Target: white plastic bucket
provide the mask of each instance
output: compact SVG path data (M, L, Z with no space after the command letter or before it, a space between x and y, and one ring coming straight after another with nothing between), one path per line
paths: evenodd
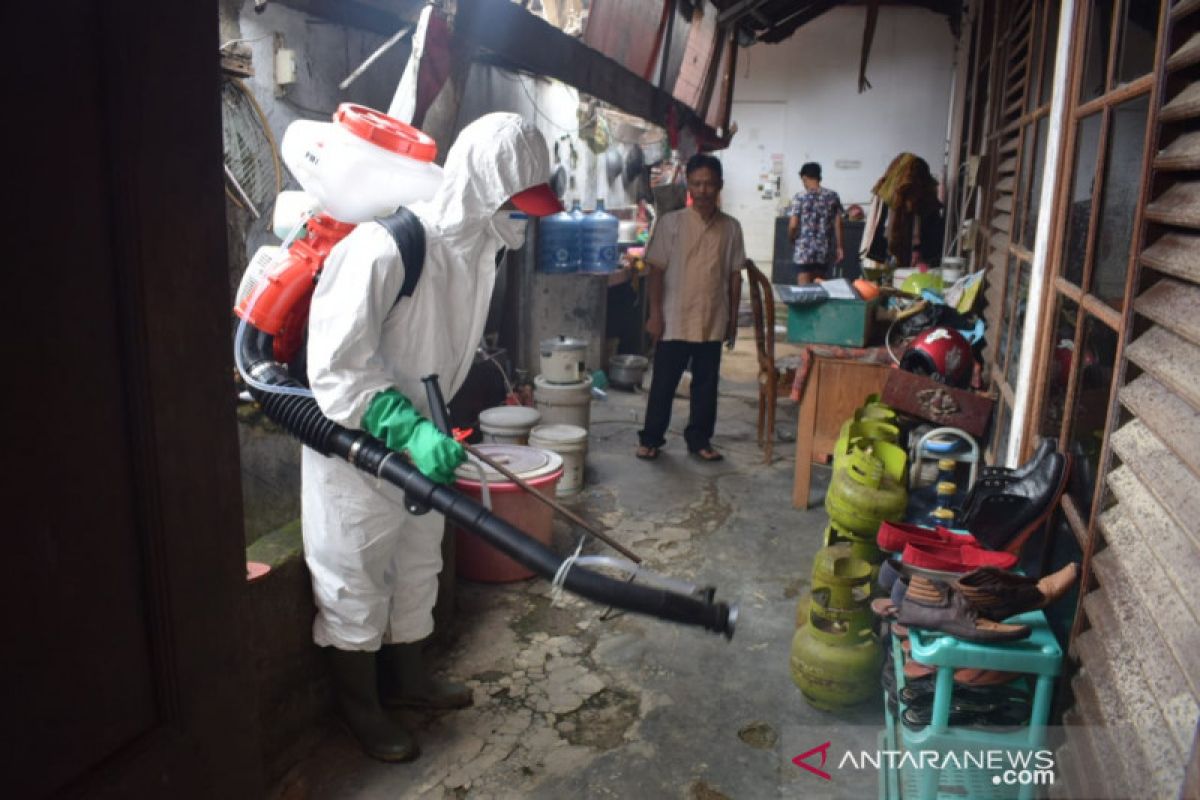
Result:
M570 496L579 493L584 487L584 473L588 443L588 431L575 425L559 424L535 426L529 434L529 446L556 453L562 458L563 474L556 488L556 495L560 497Z
M414 128L372 109L347 103L340 106L332 123L298 120L289 125L282 140L281 151L283 160L304 189L318 200L323 210L339 221L360 224L391 213L399 206L430 199L441 184L442 168L433 162L436 146L431 138Z
M537 409L524 406L500 406L481 411L479 418L479 426L485 442L492 443L526 445L532 428L540 423L541 415Z
M590 429L591 392L593 383L591 375L585 375L582 381L572 384L560 384L547 381L544 376L540 375L535 378L534 398L537 408L541 415L542 424L561 424L574 425L586 430Z

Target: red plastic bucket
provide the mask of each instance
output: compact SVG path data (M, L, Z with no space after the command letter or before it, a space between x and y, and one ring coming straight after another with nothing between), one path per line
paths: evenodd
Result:
M453 526L456 539L456 568L458 576L473 581L496 583L517 581L532 577L535 573L500 552L477 535ZM493 513L548 547L552 540L553 509L529 495L527 491L511 481L493 480L489 476L488 486ZM546 456L539 469L527 478L520 469L512 469L527 483L552 498L563 473L561 457L532 448L509 445L480 445L479 449L489 456L514 451L530 451ZM459 491L482 503L482 488L479 480L464 477L464 468L460 467L455 486Z

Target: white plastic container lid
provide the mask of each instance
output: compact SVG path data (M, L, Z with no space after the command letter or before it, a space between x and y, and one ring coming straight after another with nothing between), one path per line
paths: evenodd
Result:
M523 480L529 481L550 475L562 468L563 460L557 453L533 447L509 444L496 443L476 445L474 449L503 466ZM509 479L489 465L468 461L457 468L455 473L458 480L477 485L479 481L479 473L473 463L478 463L483 467L488 483L512 483Z
M546 443L558 445L568 445L586 442L588 438L588 431L581 427L568 424L548 424L538 426L532 429L530 436Z
M498 429L518 429L527 430L537 424L541 418L541 414L537 409L525 406L506 405L490 408L481 412L479 416L480 425Z

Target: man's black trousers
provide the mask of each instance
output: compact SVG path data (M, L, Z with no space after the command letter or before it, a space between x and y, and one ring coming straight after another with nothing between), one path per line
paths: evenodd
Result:
M659 342L656 348L644 429L639 432L640 444L649 447L661 447L665 442L665 434L669 426L674 395L684 370L690 367L692 375L689 420L684 435L689 451L693 452L710 447L716 421L719 376L722 342L694 342L671 340Z

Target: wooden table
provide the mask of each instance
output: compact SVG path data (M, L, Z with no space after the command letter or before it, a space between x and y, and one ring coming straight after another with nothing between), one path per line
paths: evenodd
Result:
M808 369L798 369L792 396L800 402L796 441L796 460L792 505L803 510L809 507L812 461L828 463L842 425L864 401L868 394L881 392L892 362L883 348L829 348L813 344L810 348Z

